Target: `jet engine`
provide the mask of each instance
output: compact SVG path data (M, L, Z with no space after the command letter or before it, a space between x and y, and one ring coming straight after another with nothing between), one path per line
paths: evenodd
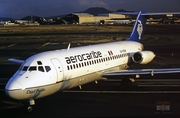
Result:
M132 59L133 62L136 63L142 64L146 64L150 62L154 59L155 55L152 51L140 51L142 52L137 52L133 54Z
M129 66L131 66L135 63L142 64L146 64L150 62L154 59L155 55L152 51L140 51L142 52L137 52L132 54L132 56L130 56L128 63Z

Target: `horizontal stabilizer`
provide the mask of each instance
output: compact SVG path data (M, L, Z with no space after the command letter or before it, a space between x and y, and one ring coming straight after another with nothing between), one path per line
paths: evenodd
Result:
M24 60L20 60L11 58L12 59L8 59L8 61L21 64L25 62Z

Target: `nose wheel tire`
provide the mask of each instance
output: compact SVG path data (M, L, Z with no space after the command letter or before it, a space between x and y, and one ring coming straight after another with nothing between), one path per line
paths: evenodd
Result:
M33 108L32 106L28 106L27 109L28 112L32 112Z

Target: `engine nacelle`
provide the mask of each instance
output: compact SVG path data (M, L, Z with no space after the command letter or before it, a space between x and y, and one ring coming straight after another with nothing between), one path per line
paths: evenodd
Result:
M132 59L133 62L136 63L142 64L146 64L150 62L154 59L155 55L152 51L140 51L142 52L137 52L133 54Z

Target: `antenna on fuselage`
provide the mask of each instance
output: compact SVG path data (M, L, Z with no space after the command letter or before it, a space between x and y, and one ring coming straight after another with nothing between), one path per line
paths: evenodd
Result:
M71 44L69 43L67 50L68 51L69 51Z

